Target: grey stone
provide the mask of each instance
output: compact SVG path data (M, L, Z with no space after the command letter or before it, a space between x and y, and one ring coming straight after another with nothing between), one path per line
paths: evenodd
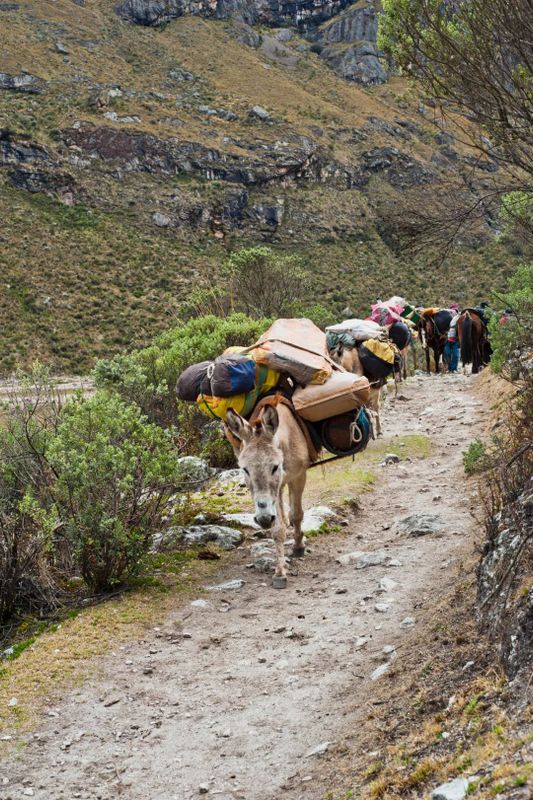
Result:
M157 212L152 215L152 220L155 225L159 227L166 227L170 226L171 222L171 218L164 214Z
M371 673L370 678L372 681L376 681L388 672L390 668L390 664L387 662L379 666Z
M390 608L390 604L386 603L377 603L373 606L377 612L384 613L388 612Z
M383 592L389 592L397 586L397 582L390 578L385 576L380 579L378 587L378 591Z
M334 742L328 741L324 741L308 751L304 756L304 758L308 758L322 755L328 751L330 747L334 744Z
M443 529L443 522L440 515L432 514L422 513L408 516L399 521L398 526L399 532L406 534L411 537L418 537L441 532Z
M217 483L221 484L225 488L229 488L233 485L245 486L244 472L240 469L230 469L223 471L217 475Z
M336 557L337 562L344 566L351 565L353 564L356 569L360 569L380 565L386 564L389 558L389 556L383 551L368 552L360 551L353 551L353 552Z
M213 474L213 470L204 459L194 456L183 456L178 459L178 463L182 474L184 482L188 488L193 488L200 485L211 478Z
M28 93L39 94L43 92L46 87L46 81L36 76L26 73L16 75L12 75L8 73L0 72L0 89L4 89Z
M137 123L141 121L140 117L133 115L129 115L119 116L116 112L112 111L108 111L103 114L104 118L105 118L111 121L126 124Z
M67 55L69 54L69 50L68 49L63 43L58 41L57 43L56 41L55 47L56 51L61 54Z
M383 463L386 464L399 463L401 459L400 458L397 454L393 453L389 453L384 456L384 460Z
M302 523L302 530L304 533L308 533L312 531L318 531L324 523L335 518L337 515L332 509L326 506L317 506L309 509L304 512L304 517Z
M416 621L414 617L405 617L400 623L400 628L404 629L413 627L416 623Z
M450 782L443 784L432 791L431 796L432 800L463 800L466 796L469 784L469 782L466 778L459 777Z
M232 591L241 589L245 585L245 581L241 579L234 579L221 584L205 587L209 591Z
M236 529L217 525L200 525L198 526L192 526L184 530L183 537L183 543L189 546L206 544L212 542L227 550L233 549L239 545L243 539L243 534Z
M251 513L244 512L242 513L222 513L222 519L228 522L232 522L242 526L259 532L263 529L254 521L254 515Z
M256 105L250 110L250 115L256 117L262 121L266 121L270 119L270 115L267 110L260 106Z

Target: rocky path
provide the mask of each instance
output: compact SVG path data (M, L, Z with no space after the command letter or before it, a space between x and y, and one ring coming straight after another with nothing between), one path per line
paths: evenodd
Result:
M103 660L97 685L86 685L56 709L22 752L1 768L0 797L8 799L30 796L44 800L109 800L118 796L134 800L188 800L201 794L221 800L287 798L322 798L329 787L321 784L321 753L333 749L357 723L359 713L371 700L376 681L385 680L389 664L412 645L418 608L432 604L454 581L456 559L471 537L470 488L465 485L461 455L482 425L481 403L469 393L473 379L460 376L414 377L400 392L407 399L389 402L384 418L385 435L419 433L430 437L434 448L430 457L381 467L374 491L364 496L364 507L342 533L317 538L284 592L271 589L269 577L246 568L250 546L241 547L231 565L217 576L218 582L245 579L242 588L199 595L200 602L177 608L161 627L148 630L143 641L132 641ZM421 515L430 513L430 532L419 536ZM403 527L398 524L407 517L415 517Z

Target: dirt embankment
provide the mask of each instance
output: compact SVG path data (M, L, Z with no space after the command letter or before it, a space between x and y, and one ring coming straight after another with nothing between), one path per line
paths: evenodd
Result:
M422 797L458 770L457 752L469 753L468 722L477 724L481 696L500 691L502 684L496 672L490 672L491 657L473 625L469 603L475 581L473 545L477 532L470 512L475 504L474 486L463 477L462 452L483 429L485 409L482 400L470 393L474 380L456 375L413 378L386 407L385 441L413 435L431 443L430 455L413 454L386 466L376 466L372 491L364 494L361 508L334 532L312 539L305 559L292 567L287 590L273 591L269 577L250 569L248 544L208 583L212 587L232 579L246 582L238 589L199 591L192 601L172 610L161 623L101 658L92 681L60 697L51 690L43 719L32 733L8 732L22 744L0 770L0 797L9 800L30 795L40 800L187 799L203 794L221 800L257 800L338 797ZM326 500L317 470L306 493L308 506ZM350 467L343 461L341 486L333 482L335 498L351 496ZM475 704L468 693L485 670ZM457 708L455 724L445 714ZM461 723L470 702L471 716ZM472 752L471 769L478 767Z

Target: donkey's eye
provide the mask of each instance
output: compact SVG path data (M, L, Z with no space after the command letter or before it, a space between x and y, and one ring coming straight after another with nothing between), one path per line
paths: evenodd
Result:
M248 469L245 467L244 466L243 470L246 475L249 475L250 474Z
M274 465L272 469L272 474L274 474L278 471L279 467L279 465Z

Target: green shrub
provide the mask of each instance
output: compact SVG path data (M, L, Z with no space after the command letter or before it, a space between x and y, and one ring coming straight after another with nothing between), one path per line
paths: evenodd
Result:
M178 325L156 338L151 346L106 360L98 361L93 372L96 386L117 392L126 402L135 402L151 421L167 427L174 425L177 419L177 404L174 391L177 377L190 364L213 358L230 346L248 346L254 343L270 324L268 319L252 319L241 313L234 313L224 319L213 315L197 318Z
M480 439L475 439L469 446L467 450L463 454L463 462L466 474L470 475L484 468L486 464L486 459L487 455L484 443Z
M170 499L180 482L178 453L168 431L147 422L138 407L127 404L115 396L100 392L91 399L76 399L65 406L56 433L49 446L47 457L56 477L53 488L55 507L76 562L86 583L95 591L102 591L123 582L137 571L140 558L146 551L168 508Z
M510 308L513 312L505 324L500 324L496 314L492 317L489 325L493 352L491 363L491 368L496 372L503 373L505 377L515 379L523 375L531 359L531 352L533 348L533 263L519 267L509 282L509 291L504 295L497 298L500 304Z

